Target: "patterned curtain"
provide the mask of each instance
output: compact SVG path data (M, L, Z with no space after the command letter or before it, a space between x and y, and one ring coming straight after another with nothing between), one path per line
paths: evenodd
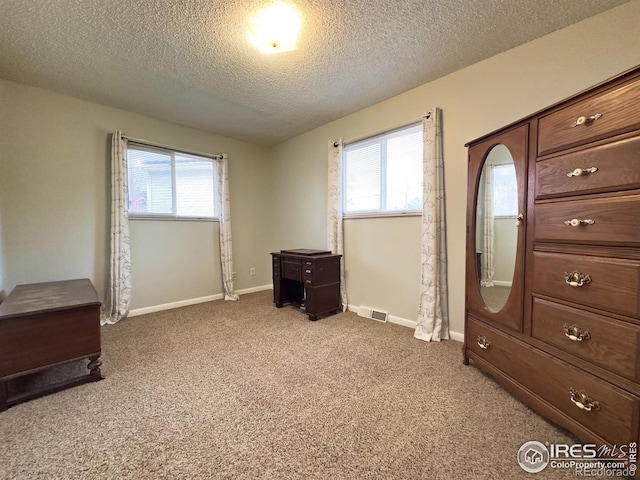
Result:
M416 329L414 333L415 338L427 341L438 341L449 338L448 293L447 269L446 231L443 150L441 122L441 110L434 107L423 120L424 145L423 162L423 197L421 255L421 283L420 302Z
M482 275L480 285L483 287L493 287L494 267L494 225L493 202L493 165L486 164L491 168L483 169L484 178L484 212L483 237L483 245L481 267L482 265Z
M340 272L340 291L343 312L347 310L348 304L346 291L345 272L344 268L345 262L343 244L343 225L342 202L342 155L343 147L341 138L337 143L330 142L328 146L328 206L327 229L327 245L333 254L342 254Z
M224 293L224 299L236 301L240 298L234 291L233 282L233 266L232 245L230 203L228 173L228 164L226 154L222 154L217 161L219 222L221 263Z
M101 324L113 324L126 317L129 312L128 308L131 298L132 291L131 284L130 242L128 218L127 140L122 136L122 131L114 131L112 138L111 165L111 200L110 245L110 275L106 298L101 310Z

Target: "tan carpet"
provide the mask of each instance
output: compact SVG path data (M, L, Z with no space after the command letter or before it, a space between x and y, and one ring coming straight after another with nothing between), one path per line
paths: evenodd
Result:
M495 286L493 287L480 287L482 297L485 303L491 311L496 312L500 311L505 304L511 291L511 287L501 286Z
M416 479L575 478L573 472L549 470L534 475L523 472L515 461L518 448L528 440L559 443L576 441L523 406L475 367L463 366L460 342L425 343L414 339L412 329L380 323L347 312L312 322L292 308L275 309L269 291L242 296L239 302L218 301L129 319L103 329L103 381L84 385L10 408L0 415L0 479Z

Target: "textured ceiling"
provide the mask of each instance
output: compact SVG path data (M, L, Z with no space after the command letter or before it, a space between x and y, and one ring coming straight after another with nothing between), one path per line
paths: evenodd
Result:
M272 145L494 55L629 1L623 0L288 0L300 9L304 22L297 51L262 56L248 40L246 30L250 16L272 1L249 0L0 0L0 77L243 140L266 145Z

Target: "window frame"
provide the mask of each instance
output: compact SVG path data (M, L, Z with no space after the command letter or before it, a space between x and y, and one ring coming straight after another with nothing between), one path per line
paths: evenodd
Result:
M149 220L172 221L194 221L215 222L219 221L219 207L217 203L218 176L217 171L217 156L209 154L195 153L156 144L139 142L132 140L128 140L126 149L127 159L127 212L129 220ZM152 213L130 212L130 193L131 189L129 173L130 160L129 153L129 149L145 151L152 153L159 153L171 156L171 181L172 213ZM212 194L213 216L191 216L178 214L176 183L176 156L196 159L200 161L208 161L212 163Z
M402 132L422 125L422 121L416 121L380 133L343 143L341 174L342 204L342 216L347 219L389 217L422 216L422 201L419 209L393 210L383 210L382 207L386 202L387 192L387 141ZM380 208L376 210L370 210L355 212L347 212L347 177L346 173L347 165L346 158L347 148L356 144L363 146L380 142L384 138L384 145L381 145L380 190ZM424 143L423 144L423 150L420 160L422 164L424 155ZM420 181L422 186L423 180ZM423 193L421 190L421 197Z

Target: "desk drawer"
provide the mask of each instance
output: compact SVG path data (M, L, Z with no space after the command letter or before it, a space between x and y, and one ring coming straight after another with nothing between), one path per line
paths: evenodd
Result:
M627 190L640 187L640 137L632 138L542 161L536 162L536 199L579 194Z
M638 421L630 422L629 419L637 419L640 411L640 399L633 395L599 378L512 338L470 318L467 324L468 336L467 346L473 353L505 373L517 382L548 402L556 408L608 441L616 445L626 444L638 438ZM581 392L599 404L589 410L580 408L572 399L578 400Z
M640 104L637 100L640 96L640 80L636 79L634 82L597 96L588 98L541 118L538 125L538 154L542 155L563 149L597 140L612 135L631 131L640 127Z
M288 279L299 281L302 281L302 264L301 260L284 258L282 262L282 277Z
M534 252L533 259L533 292L572 302L582 306L588 306L640 319L639 295L640 285L640 262L636 261L602 257L541 252ZM567 283L565 274L574 272L589 276L584 278L582 286L573 286Z
M535 207L535 239L540 240L592 244L610 244L635 246L640 244L640 195L632 195L603 199L594 199L556 202L540 204ZM565 223L574 221L575 225Z
M305 262L302 267L302 273L303 283L307 286L313 286L314 282L314 270L313 265L307 265L307 263L311 264L313 262Z
M532 313L532 336L546 343L594 364L633 380L639 380L637 355L640 350L640 326L616 320L611 318L551 302L534 297Z

